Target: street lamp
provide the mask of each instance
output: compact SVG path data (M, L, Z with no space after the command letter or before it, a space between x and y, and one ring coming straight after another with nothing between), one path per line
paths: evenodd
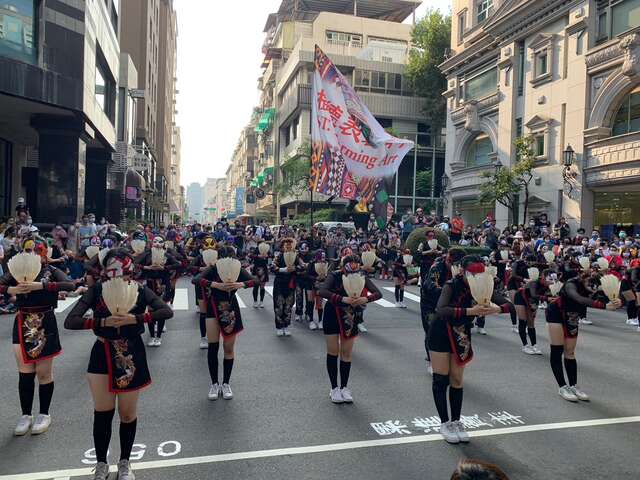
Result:
M495 173L497 174L499 173L503 166L500 160L496 160L495 165L494 163Z
M564 167L566 168L570 168L573 164L574 157L575 153L571 145L568 145L566 149L565 149L563 153Z
M441 183L442 191L444 192L446 191L448 186L449 180L448 176L444 173L441 178Z
M577 172L573 171L572 169L574 162L575 156L575 152L569 144L563 153L563 169L562 173L563 179L563 183L568 196L571 197L574 187L575 180L577 176Z

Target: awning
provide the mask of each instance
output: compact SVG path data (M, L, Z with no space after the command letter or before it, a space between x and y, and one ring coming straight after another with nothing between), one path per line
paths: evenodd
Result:
M273 122L273 119L275 115L275 108L270 108L265 110L256 127L255 128L256 133L262 133L268 130L271 126Z

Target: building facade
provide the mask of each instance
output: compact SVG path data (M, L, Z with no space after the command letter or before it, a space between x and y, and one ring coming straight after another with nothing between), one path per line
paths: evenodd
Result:
M429 191L419 191L415 181L420 172L431 171L434 179L441 179L444 167L444 144L439 135L431 135L430 126L424 123L423 99L415 97L404 74L408 59L412 26L401 23L415 12L418 2L399 0L385 2L361 0L354 2L350 0L328 2L318 1L299 2L284 0L277 12L270 15L265 26L263 74L259 81L262 114L258 121L258 164L249 188L271 191L270 182L279 180L280 167L285 161L307 155L310 142L313 63L315 44L323 49L339 68L383 127L392 129L394 134L414 140L418 146L404 160L396 177L391 203L400 212L420 206L439 204L440 185L437 180ZM277 198L278 207L275 213L285 216L309 207L310 198L308 192L301 197ZM257 203L258 210L274 211L274 196L267 195Z
M79 2L69 5L60 2L18 1L7 0L0 5L0 215L11 215L18 197L24 197L35 221L42 223L73 223L86 211L92 211L99 217L108 214L108 191L113 185L108 173L116 143L116 104L118 79L120 67L119 27L121 14L118 1Z
M199 183L193 182L187 186L187 196L186 201L189 214L189 222L203 222L204 194L203 187Z
M536 164L529 200L529 217L534 218L544 213L552 223L564 216L573 227L598 228L609 234L620 228L632 231L640 229L640 216L632 206L640 197L640 133L640 115L634 106L640 81L639 44L640 2L636 0L532 1L455 0L453 4L451 57L440 66L449 79L445 96L448 100L446 171L448 179L447 204L449 212L460 211L467 223L479 223L487 213L494 213L499 226L526 221L521 207L514 214L500 205L479 205L478 198L482 172L513 165L517 162L514 140L522 136L532 136Z

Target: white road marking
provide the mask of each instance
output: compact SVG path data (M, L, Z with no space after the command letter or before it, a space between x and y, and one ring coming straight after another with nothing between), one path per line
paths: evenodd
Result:
M265 289L268 294L273 297L273 286L265 286Z
M68 297L64 300L62 300L58 301L58 306L55 310L55 313L62 313L73 305L79 300L81 296L78 296L74 297Z
M235 295L239 305L239 308L243 309L247 307L243 300L241 299L240 294L239 296L236 292L236 295Z
M382 298L382 299L376 301L375 303L385 308L395 307L395 304L386 300Z
M189 310L188 292L188 288L176 288L174 300L173 305L173 311L180 310Z
M309 446L211 455L186 458L179 458L141 462L136 462L132 464L134 471L146 470L203 464L209 464L241 460L246 460L318 453L322 453L370 448L444 441L440 434L428 434L417 436L405 436L383 439ZM640 423L640 416L633 416L564 422L491 429L468 432L469 436L473 438L486 437L531 432L535 432L631 423ZM93 468L79 468L72 469L0 476L0 480L45 480L72 477L89 476ZM113 465L110 469L111 473L117 471L117 466Z
M405 290L404 294L404 298L420 303L420 297L409 292ZM383 287L385 291L386 290L395 293L395 289L392 287Z

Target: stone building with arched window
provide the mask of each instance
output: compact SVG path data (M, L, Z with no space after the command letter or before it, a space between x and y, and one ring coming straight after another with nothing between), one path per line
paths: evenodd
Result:
M598 228L608 235L619 229L640 232L640 145L640 0L453 0L452 55L440 66L448 79L448 88L444 95L448 102L446 174L449 178L447 196L448 212L460 211L467 223L478 223L491 212L501 227L509 223L521 223L545 212L552 224L564 216L573 227ZM523 135L532 135L536 166L531 187L528 218L522 218L524 198L520 198L519 207L512 210L500 205L480 205L478 198L483 172L514 165L517 161L514 140ZM565 162L569 145L574 152L570 167Z

